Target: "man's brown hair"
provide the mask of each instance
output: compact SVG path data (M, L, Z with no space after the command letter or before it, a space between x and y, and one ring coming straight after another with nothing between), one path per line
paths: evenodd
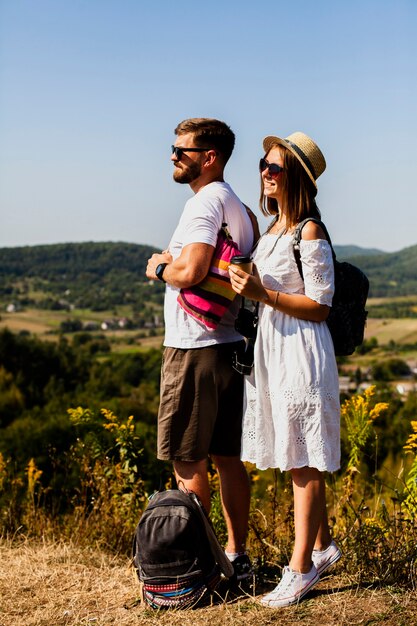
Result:
M194 134L194 143L199 147L216 150L221 157L224 165L227 163L233 151L235 143L235 136L230 127L220 120L207 118L191 118L183 121L177 126L174 132L178 136L189 133Z

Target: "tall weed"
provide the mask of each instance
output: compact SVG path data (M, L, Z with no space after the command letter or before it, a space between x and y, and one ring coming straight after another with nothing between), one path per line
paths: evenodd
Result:
M411 421L411 425L412 431L404 447L408 454L413 456L412 463L405 481L406 490L405 497L403 501L403 505L407 513L410 517L415 519L417 516L417 421Z
M142 452L134 417L123 420L106 408L96 413L87 408L78 407L68 410L76 441L65 458L69 488L62 495L67 500L64 510L46 503L57 495L44 483L42 473L31 460L24 474L17 472L11 461L0 454L0 516L1 532L9 535L18 532L40 536L51 532L55 536L74 537L83 544L98 544L113 551L129 552L134 529L148 499L143 480ZM333 534L341 546L345 557L337 565L357 582L393 584L415 588L417 555L417 421L411 421L412 431L404 446L408 461L393 478L392 484L383 483L378 474L387 468L378 468L374 425L388 407L387 403L375 402L375 388L371 387L362 394L353 396L342 405L342 425L346 440L344 466L338 473L327 476L328 511ZM289 473L283 474L276 470L261 472L247 463L252 489L248 547L258 573L263 576L276 575L278 566L288 564L294 539L292 490ZM226 542L226 528L222 512L217 472L209 465L209 478L212 496L212 522L222 543ZM374 455L373 471L368 460Z
M72 461L78 465L80 473L80 486L73 500L73 511L66 525L70 532L77 531L77 536L93 541L97 541L106 547L116 550L128 550L137 521L143 508L146 497L142 480L140 463L141 451L139 439L136 435L133 415L123 422L114 413L103 408L98 419L90 410L79 407L68 411L71 421L77 428L89 430L89 436L78 440L71 450ZM111 435L109 439L103 436L103 430Z
M74 537L81 543L97 543L112 550L129 552L135 526L144 506L146 495L141 475L141 449L139 439L135 433L134 417L129 417L125 422L108 410L103 408L98 416L88 409L79 407L68 411L72 424L78 435L75 445L70 448L65 460L67 469L68 481L72 486L65 494L68 499L63 513L57 514L52 513L53 507L47 506L50 487L42 485L42 471L37 468L33 459L28 464L24 478L15 472L12 463L0 454L0 476L1 532L9 535L17 532L38 536L47 534Z
M415 520L407 516L404 497L397 488L382 484L378 479L378 468L376 463L374 475L369 476L364 459L370 440L375 433L373 425L383 411L388 408L388 403L372 403L375 389L372 385L361 395L356 395L345 401L342 407L342 414L350 446L346 469L338 486L339 496L339 509L336 513L336 529L345 551L344 567L346 571L361 581L391 584L404 584L414 587L415 582L414 573L417 555L417 529ZM395 479L396 485L400 484L405 489L407 484L398 475Z

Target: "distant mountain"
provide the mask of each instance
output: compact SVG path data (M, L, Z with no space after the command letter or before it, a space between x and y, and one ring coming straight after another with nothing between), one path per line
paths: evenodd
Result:
M362 248L358 246L354 245L334 245L335 252L338 259L343 260L355 256L364 256L377 255L386 254L381 250L373 248Z
M389 296L393 297L398 296L417 295L417 245L406 248L398 252L390 253L382 253L374 255L360 255L349 257L349 261L359 266L367 275L370 281L370 296L384 297Z
M15 301L24 306L38 305L42 308L90 308L94 310L106 310L119 304L129 304L139 309L144 307L151 301L162 303L163 284L150 284L145 275L147 260L157 250L150 246L125 243L106 242L102 243L88 242L5 248L0 248L0 297L2 301Z
M145 275L147 259L156 249L150 246L136 244L107 242L103 243L87 242L13 248L0 248L0 296L2 300L18 294L21 300L26 293L28 300L33 291L47 292L55 299L66 294L72 305L105 309L114 304L138 303L149 297L161 301L164 285L155 283L150 290ZM372 248L366 249L355 246L334 246L338 260L348 260L361 268L367 275L370 281L370 297L417 295L417 245L392 253L386 253Z
M143 279L147 261L150 255L156 251L154 247L122 242L87 242L83 243L70 243L9 248L0 248L0 276L34 276L50 280L72 280L83 274L99 277L114 271L131 272Z

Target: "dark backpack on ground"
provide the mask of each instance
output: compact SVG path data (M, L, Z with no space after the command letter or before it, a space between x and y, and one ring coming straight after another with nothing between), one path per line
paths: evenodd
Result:
M351 355L357 346L362 345L367 316L365 308L369 290L369 281L365 274L358 268L350 263L337 261L330 237L324 223L314 218L307 218L298 224L295 230L293 242L295 258L301 277L303 276L300 254L300 244L302 228L309 221L314 221L323 229L332 251L334 265L335 283L335 290L329 315L326 321L332 337L336 356L344 356Z
M189 608L205 602L219 583L222 571L227 578L233 576L233 567L219 544L212 527L196 494L180 490L158 491L150 497L148 505L137 526L133 542L133 558L139 579L142 583L143 599L153 608Z

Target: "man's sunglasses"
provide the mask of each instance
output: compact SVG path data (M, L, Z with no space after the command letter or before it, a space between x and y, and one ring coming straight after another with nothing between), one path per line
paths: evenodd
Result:
M283 170L284 172L284 168L277 164L273 163L269 163L265 158L261 158L259 164L259 168L260 172L264 172L267 168L269 176L273 177L277 177Z
M209 148L187 148L179 147L172 145L171 147L171 151L175 156L176 160L181 160L182 156L184 152L205 152L211 149Z

